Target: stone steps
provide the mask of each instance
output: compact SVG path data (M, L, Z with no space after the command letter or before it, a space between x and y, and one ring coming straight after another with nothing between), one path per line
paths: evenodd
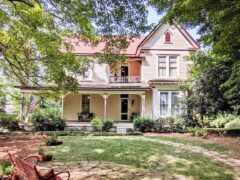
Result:
M65 130L81 130L92 131L93 129L91 124L87 122L67 122L67 127L66 125ZM133 123L120 122L118 123L114 123L114 125L116 128L116 132L120 134L126 134L126 129L130 128L133 129Z

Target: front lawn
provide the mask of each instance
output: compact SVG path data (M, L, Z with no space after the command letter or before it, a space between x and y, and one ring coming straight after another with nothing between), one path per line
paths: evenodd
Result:
M169 141L179 143L185 144L189 145L198 146L211 151L214 151L222 153L227 153L229 149L225 146L223 145L218 143L204 142L200 140L193 140L185 139L181 137L172 137L157 135L159 136L150 136L147 138L152 138L161 140L165 141Z
M174 148L174 147L157 143L137 140L140 137L111 137L79 136L65 136L58 138L64 141L63 145L55 147L48 147L48 153L53 154L57 161L67 163L67 162L90 161L100 161L111 162L119 164L130 165L139 168L149 169L152 173L157 172L174 175L179 174L195 179L213 179L224 180L233 179L233 170L229 167L221 163L214 162L200 154L195 153Z

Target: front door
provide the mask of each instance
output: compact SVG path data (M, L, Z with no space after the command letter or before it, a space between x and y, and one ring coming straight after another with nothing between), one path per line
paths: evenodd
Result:
M128 95L121 95L121 120L123 121L127 121L128 119Z

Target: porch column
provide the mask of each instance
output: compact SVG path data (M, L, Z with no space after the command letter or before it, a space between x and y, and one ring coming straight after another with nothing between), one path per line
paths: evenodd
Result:
M106 120L107 116L107 99L109 95L105 93L104 95L103 93L104 103L104 120Z
M23 121L24 120L24 116L23 118L24 115L24 112L26 100L25 97L25 93L22 93L22 99L20 111L20 120Z
M142 94L141 97L141 116L144 116L145 114L145 94Z

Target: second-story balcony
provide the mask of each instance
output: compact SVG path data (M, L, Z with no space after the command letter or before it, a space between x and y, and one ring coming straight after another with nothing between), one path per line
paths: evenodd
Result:
M109 76L109 82L112 83L140 83L141 81L141 77L139 76Z

